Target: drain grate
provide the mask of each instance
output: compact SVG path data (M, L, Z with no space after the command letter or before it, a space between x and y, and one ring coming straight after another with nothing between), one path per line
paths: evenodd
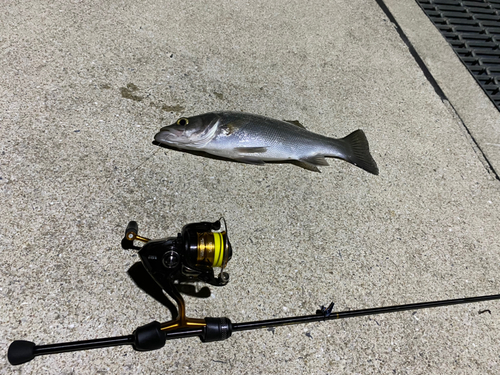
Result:
M472 0L468 1L450 0L416 0L420 6L450 44L454 50L498 109L500 111L500 0Z

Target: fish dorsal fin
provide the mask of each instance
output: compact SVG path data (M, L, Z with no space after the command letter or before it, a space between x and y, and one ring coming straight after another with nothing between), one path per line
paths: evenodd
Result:
M295 120L283 120L286 122L290 124L294 125L303 129L306 129L299 121Z

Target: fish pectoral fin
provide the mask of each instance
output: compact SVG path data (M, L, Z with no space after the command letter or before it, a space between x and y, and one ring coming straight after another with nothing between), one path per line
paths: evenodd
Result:
M248 164L260 165L264 165L266 163L260 159L256 157L240 157L238 158L233 158L235 161Z
M237 152L240 153L263 153L267 151L267 147L238 147L233 149Z

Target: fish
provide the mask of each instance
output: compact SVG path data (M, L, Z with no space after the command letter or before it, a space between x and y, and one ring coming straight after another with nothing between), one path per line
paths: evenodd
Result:
M374 175L378 175L379 171L377 164L370 153L368 141L363 131L359 129L343 138L336 139L321 135L307 130L297 122L290 122L273 119L259 115L240 112L223 111L207 113L190 117L181 117L175 123L161 128L154 138L154 144L189 152L207 154L221 158L244 163L260 165L271 162L284 163L289 162L311 171L320 172L318 166L329 166L325 158L335 158L344 160Z

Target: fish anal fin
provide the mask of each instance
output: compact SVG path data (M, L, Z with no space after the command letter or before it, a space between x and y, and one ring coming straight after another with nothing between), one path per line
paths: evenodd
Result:
M310 163L306 161L300 160L301 161L296 160L298 161L292 161L292 163L300 167L310 171L315 172L321 173L321 171L315 165Z
M239 157L237 158L233 158L235 161L248 164L260 165L264 165L266 163L260 159L256 157Z
M325 156L321 155L317 155L303 159L299 160L302 161L304 161L313 165L318 166L327 166L330 164L326 161Z

